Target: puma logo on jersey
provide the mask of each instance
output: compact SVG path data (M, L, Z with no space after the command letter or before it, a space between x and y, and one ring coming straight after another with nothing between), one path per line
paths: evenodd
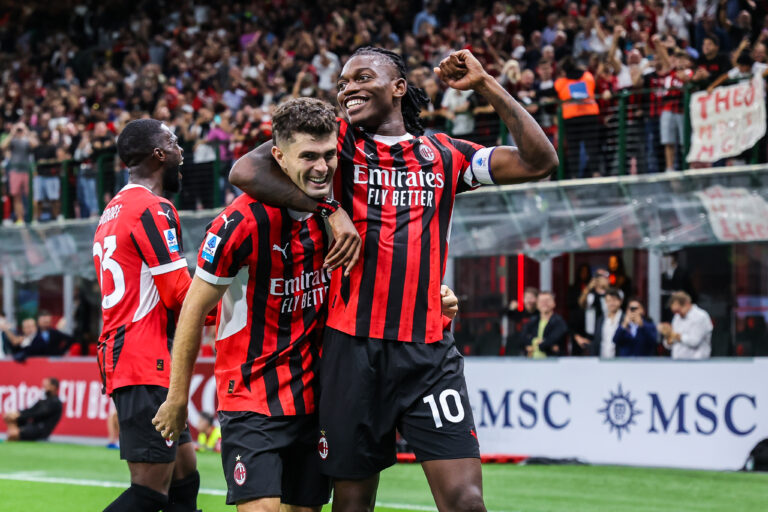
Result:
M224 229L227 229L227 227L229 223L234 221L236 219L228 219L227 215L226 214L222 214L221 217L223 219L224 223Z
M356 149L362 153L365 157L373 159L376 155L375 153L367 154L363 149L358 146L356 146Z
M289 243L286 243L285 247L283 248L282 248L276 244L273 244L273 246L272 250L274 251L278 251L282 253L284 259L287 259L287 255L286 253Z
M169 222L173 221L172 220L172 218L170 212L163 211L159 211L158 210L157 215L161 215L166 216Z

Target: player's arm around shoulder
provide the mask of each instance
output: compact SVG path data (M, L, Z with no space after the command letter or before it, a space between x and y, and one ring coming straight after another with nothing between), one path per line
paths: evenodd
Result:
M169 389L166 401L161 405L153 419L153 426L167 439L176 440L184 429L187 417L187 406L192 373L200 346L203 326L209 311L214 308L229 286L212 284L196 275L191 283L179 317L172 353L172 360Z
M489 153L489 164L493 183L502 184L519 183L546 178L556 169L559 163L556 151L536 121L482 66L469 50L460 50L445 58L435 70L439 77L450 87L461 90L473 90L485 97L505 124L518 147L508 146L498 146Z

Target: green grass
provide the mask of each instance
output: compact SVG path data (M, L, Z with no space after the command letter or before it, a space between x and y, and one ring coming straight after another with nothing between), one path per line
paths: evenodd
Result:
M760 512L768 510L768 474L756 474L601 466L532 466L486 465L483 470L486 505L490 511L553 512L557 511L614 512L713 512L717 511ZM31 479L65 479L128 484L128 470L116 451L93 447L46 443L0 443L0 512L72 512L101 510L121 492L122 488L75 485L70 481L63 483L24 481ZM418 465L399 465L383 472L378 498L381 505L376 510L382 512L418 512L434 505L421 469ZM203 488L220 492L225 490L219 455L203 454L197 459ZM201 493L198 504L206 512L235 510L224 505L224 496ZM19 480L9 480L7 475L16 475Z

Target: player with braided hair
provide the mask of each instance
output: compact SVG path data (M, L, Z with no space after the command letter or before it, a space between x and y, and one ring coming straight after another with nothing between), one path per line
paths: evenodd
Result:
M231 182L259 200L307 212L340 202L341 207L333 213L342 232L351 220L363 243L357 266L332 272L320 375L319 434L318 449L323 471L334 479L334 512L373 510L380 471L396 462L395 437L397 429L413 450L424 471L439 511L484 511L479 448L463 373L463 361L441 317L439 291L446 263L448 237L455 194L483 184L519 183L547 177L558 164L556 152L537 123L483 68L469 50L454 51L434 71L448 86L481 94L502 118L519 147L501 146L487 148L441 134L425 136L417 115L427 102L424 92L407 83L404 61L398 54L369 46L356 51L345 64L337 81L337 100L346 119L339 119L339 164L334 183L334 198L318 202L301 193L280 171L270 153L269 145L261 146L237 161L230 174ZM331 263L352 257L341 245Z

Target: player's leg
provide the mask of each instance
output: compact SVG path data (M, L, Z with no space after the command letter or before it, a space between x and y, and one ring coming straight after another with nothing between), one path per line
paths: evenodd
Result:
M278 512L280 507L280 499L282 492L282 480L283 466L279 451L285 448L281 443L281 431L283 427L280 420L252 412L242 412L218 411L221 428L221 459L228 490L226 500L227 505L237 505L238 512Z
M444 340L431 344L403 344L398 349L406 354L400 359L409 363L408 371L400 383L402 396L411 404L399 421L400 432L414 450L417 460L421 463L440 512L472 512L485 510L482 497L482 480L478 442L463 372L463 359L456 348L451 334L446 332Z
M463 459L439 460L424 461L422 465L439 512L485 512L485 508L482 495L482 476L480 458L465 458Z
M394 343L351 336L327 327L324 333L323 356L319 371L321 393L319 406L320 436L318 447L321 458L321 471L333 479L334 486L332 511L337 512L373 511L380 471L396 463L395 424L400 412L396 403L397 392L392 375L396 375L396 369L389 366L389 353Z
M112 396L118 413L120 452L120 457L128 463L131 476L131 486L108 507L104 512L116 512L140 510L150 512L159 511L168 505L168 491L172 477L177 448L177 443L167 442L154 428L151 422L155 412L167 394L167 389L157 386L128 386L114 391Z
M364 480L344 480L334 479L333 503L332 508L332 512L369 512L374 510L375 503L379 479L379 473Z
M330 478L322 474L320 466L321 462L318 439L318 414L295 416L282 432L290 443L281 454L283 462L281 512L320 512L323 506L329 502L331 493L331 482Z
M196 455L189 431L185 430L181 437L177 451L173 474L168 493L169 499L169 507L165 508L165 512L193 512L197 510L197 500L200 484L200 476L196 466Z

